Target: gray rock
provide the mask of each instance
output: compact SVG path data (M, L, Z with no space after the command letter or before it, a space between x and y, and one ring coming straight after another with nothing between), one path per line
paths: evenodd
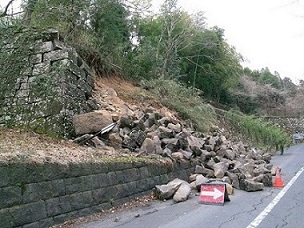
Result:
M92 143L93 143L95 148L99 148L100 149L105 147L105 143L102 141L97 137L92 137L94 138L90 139Z
M179 152L175 152L171 154L172 158L177 160L181 160L185 158L184 157L183 153Z
M115 148L121 148L121 147L123 140L120 136L119 133L110 133L109 135L109 139L111 146L113 146Z
M178 122L177 124L169 123L167 127L172 130L176 133L180 133L181 131L181 126Z
M126 128L132 129L135 125L134 121L127 115L124 115L120 117L119 124L120 128L123 128L128 127Z
M236 154L233 150L229 149L227 149L225 154L224 157L229 159L230 160L234 160L236 156Z
M165 138L161 140L163 149L164 147L168 148L173 152L177 152L180 148L180 144L178 139L176 138Z
M228 171L227 174L227 175L230 179L231 181L231 185L235 188L240 189L239 176L237 174L233 173L232 173Z
M197 174L195 181L196 188L199 192L200 190L201 185L209 182L209 179L205 177L201 174L199 174L198 176Z
M263 190L264 186L264 184L263 183L255 182L254 180L248 179L244 179L240 180L240 186L241 190L243 190L249 192L258 191Z
M268 187L272 187L273 185L272 181L272 177L271 173L267 173L269 174L261 174L251 179L254 180L252 181L263 183L264 185L264 186Z
M189 184L187 183L182 183L176 192L173 197L173 201L176 203L186 201L188 199L191 192L191 188Z
M144 133L142 130L132 130L129 135L130 138L135 141L138 147L142 147L141 146L144 141L146 137L145 131Z
M88 133L94 133L99 131L113 122L111 114L107 112L101 112L97 111L99 112L91 112L74 116L73 119L73 123L76 135L80 135Z
M172 152L169 148L165 148L162 152L162 156L165 157L172 157Z
M156 152L156 146L153 140L149 138L146 138L143 143L141 147L141 150L147 152L149 154L155 154Z
M158 130L159 132L159 134L158 135L160 139L169 138L173 138L174 136L174 134L172 130L167 128L163 126L159 126Z
M195 173L204 175L206 177L214 177L214 171L210 169L206 168L202 166L196 165L195 172Z
M192 156L192 152L187 151L183 150L178 150L184 155L185 159L190 160Z
M161 142L158 136L154 136L153 138L153 142L155 146L155 153L161 155L163 152L161 145Z
M216 178L223 178L225 174L228 170L228 166L227 164L223 162L218 162L220 163L215 163L213 166L214 174Z
M188 184L186 181L176 178L165 185L156 185L154 191L155 195L158 199L163 200L172 198L172 197L179 188L183 183Z

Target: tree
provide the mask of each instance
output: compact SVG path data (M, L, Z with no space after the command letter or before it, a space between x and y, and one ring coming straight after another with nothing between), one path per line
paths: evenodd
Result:
M236 52L234 48L229 46L224 39L224 30L217 27L215 27L208 29L198 27L194 27L192 36L191 37L191 46L183 51L182 56L184 56L183 69L184 76L183 79L186 83L202 90L205 96L215 99L218 101L223 101L227 100L227 91L236 86L242 69L240 65L241 56Z

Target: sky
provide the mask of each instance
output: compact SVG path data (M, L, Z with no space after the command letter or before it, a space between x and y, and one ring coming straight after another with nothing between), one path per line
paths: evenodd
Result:
M280 74L281 78L288 77L292 79L294 83L298 83L300 79L304 79L304 0L178 0L179 4L182 8L190 13L194 13L198 11L204 11L208 26L217 26L225 30L225 37L228 43L236 49L246 60L242 65L247 66L253 70L258 70L262 68L268 67L271 72L277 71ZM164 1L157 0L153 0L154 8Z
M217 26L225 30L225 37L228 43L235 48L246 60L243 64L253 70L259 70L268 66L271 72L277 71L282 78L289 77L297 84L300 79L304 79L304 0L178 0L181 7L190 13L194 13L198 11L204 11L209 26ZM161 4L164 0L152 0L155 8ZM4 7L9 0L0 0L0 6ZM21 0L15 0L17 3Z

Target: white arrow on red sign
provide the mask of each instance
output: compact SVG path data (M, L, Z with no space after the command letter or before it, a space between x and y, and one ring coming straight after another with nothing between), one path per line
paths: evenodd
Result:
M218 199L218 198L223 196L224 194L225 193L221 191L216 188L213 188L213 191L201 191L201 195L205 196L209 196L213 197L214 200Z

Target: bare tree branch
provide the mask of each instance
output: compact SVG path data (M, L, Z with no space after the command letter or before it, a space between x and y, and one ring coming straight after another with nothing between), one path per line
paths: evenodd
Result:
M10 0L4 9L4 11L0 14L0 18L3 17L8 16L7 12L10 6L14 1L15 0Z

